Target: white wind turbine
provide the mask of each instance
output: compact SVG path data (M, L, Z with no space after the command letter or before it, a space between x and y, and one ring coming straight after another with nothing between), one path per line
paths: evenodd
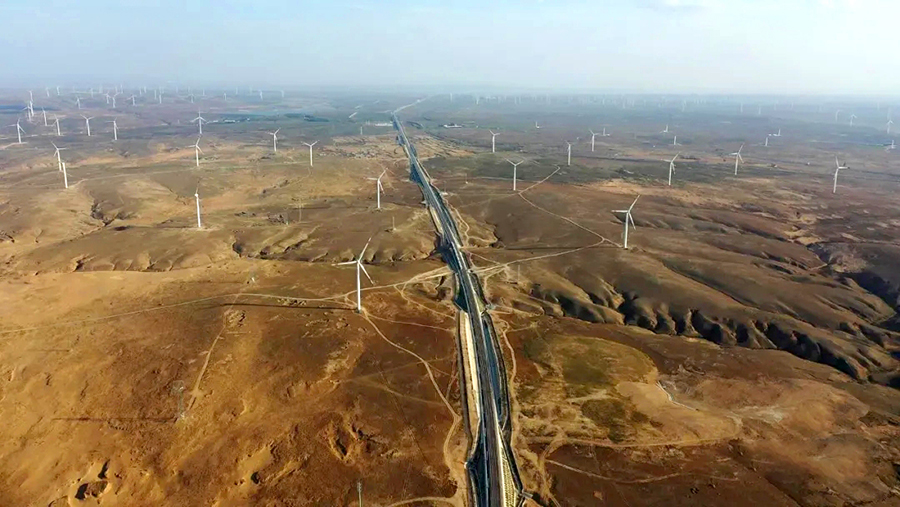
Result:
M128 98L132 101L132 106L134 106L136 105L135 101L136 97L137 96L133 95Z
M113 118L115 119L106 123L111 123L113 124L114 136L114 141L117 141L117 118Z
M312 142L314 143L306 143L304 142L303 144L308 146L309 148L310 167L314 166L313 165L313 146L319 142L317 141Z
M744 144L742 144L738 151L730 155L735 156L735 173L734 171L735 176L737 176L739 163L743 161L742 157L741 152L744 146Z
M665 126L665 129L659 133L668 133L669 131L669 126L667 123Z
M890 134L891 128L892 124L893 126L893 121L889 119L886 125L886 130L887 134Z
M573 143L566 141L567 145L567 166L571 166L571 159L572 145Z
M47 121L47 118L45 109L43 107L41 108L42 112L43 120L45 128L46 127L50 126L49 125Z
M55 154L58 161L58 170L62 172L63 163L61 160L61 156L60 151L65 149L67 148L60 148L52 142L51 143L55 149Z
M891 145L887 147L885 151L889 151L894 150L896 149L895 142L896 141L892 139Z
M771 137L781 137L781 129L779 128L778 132L773 134L770 134Z
M605 127L604 127L602 132L601 137L610 137L611 135L609 132L608 134Z
M195 157L196 167L199 167L199 156L202 152L202 151L199 146L199 143L201 139L199 136L197 142L193 145L189 147L195 147Z
M201 211L199 193L199 185L194 192L196 206L197 222L197 228L202 230L201 215Z
M677 135L675 135L673 139L673 146L678 146L679 144L677 142Z
M624 210L613 210L613 213L625 213L624 228L623 245L624 249L628 249L628 242L629 222L633 229L636 229L633 219L632 215L632 211L636 203L640 197L640 195L638 195L632 204L628 209Z
M77 109L81 110L81 102L80 97L76 97L76 103Z
M89 137L91 136L90 125L89 120L94 118L92 117L87 117L83 115L82 116L86 122L87 136Z
M66 164L65 162L61 162L61 168L64 180L64 188L68 189L67 173L66 168Z
M669 186L673 185L672 184L672 178L675 171L675 161L680 154L680 152L679 152L670 160L665 160L663 161L669 162L668 183Z
M836 193L837 184L839 172L842 169L849 169L849 167L845 166L843 166L839 163L837 155L836 157L835 155L836 169L834 174L833 193Z
M269 134L273 136L273 151L277 153L277 134L280 130L281 129L277 129L277 130L273 132L269 132Z
M58 116L54 115L54 121L56 128L58 137L61 136L61 133L59 120Z
M492 153L495 153L495 142L496 136L500 133L496 133L491 130L489 130L492 136Z
M356 260L336 264L339 265L347 265L356 264L356 287L357 285L356 295L357 302L356 309L357 313L362 313L363 309L361 303L361 281L360 272L366 275L366 276L373 285L374 283L363 265L363 257L368 246L371 240L370 237Z
M26 131L21 127L19 118L18 120L17 118L17 123L9 126L15 126L17 130L18 144L22 144L22 134Z
M518 162L514 162L508 159L505 160L513 166L513 183L512 187L513 191L517 191L517 167L525 162L523 159Z
M590 130L591 134L591 152L594 152L595 150L595 138L598 134L593 131L594 130Z
M858 118L857 117L855 114L851 114L850 117L850 126L853 126L854 119Z
M380 203L380 198L384 191L383 186L381 181L383 176L387 173L385 169L377 178L367 178L371 181L376 181L376 193L377 209L381 210Z
M197 121L198 125L199 135L202 135L202 126L203 122L206 122L206 119L202 117L202 116L199 110L198 115L195 119L191 120L192 123Z

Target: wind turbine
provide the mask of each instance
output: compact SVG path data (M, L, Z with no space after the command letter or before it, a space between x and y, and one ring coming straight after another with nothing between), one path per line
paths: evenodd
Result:
M357 305L356 313L362 313L363 309L361 303L361 281L360 272L366 275L370 282L370 283L375 284L367 272L362 262L363 261L363 257L371 239L370 237L356 260L336 264L339 265L349 265L354 264L356 265Z
M106 123L111 123L113 124L114 134L114 141L117 141L117 121L116 123L117 118L113 118L115 119Z
M21 127L19 118L18 120L17 118L17 123L13 125L9 125L11 126L15 126L17 130L18 144L22 144L22 134L26 131Z
M81 110L81 102L80 97L76 97L76 103L77 109Z
M887 151L895 150L896 148L895 144L895 140L892 139L891 145L886 148L886 152Z
M43 118L44 126L47 127L49 126L47 122L47 118L45 109L42 107L41 109Z
M495 133L491 130L489 130L492 136L492 153L495 153L495 142L496 136L500 133Z
M59 119L55 114L54 116L55 124L57 132L57 137L61 136L61 133Z
M376 178L367 178L371 181L376 181L376 189L377 209L381 210L380 209L380 196L384 191L383 186L381 182L382 178L386 173L386 169Z
M836 193L837 184L839 171L842 169L848 169L850 168L846 166L842 166L839 162L837 156L835 156L836 168L834 175L833 193Z
M628 242L629 222L632 228L636 229L633 219L632 215L632 211L636 203L640 197L640 195L638 195L632 204L628 209L624 210L613 210L613 213L625 213L624 228L624 236L623 245L624 249L628 249Z
M58 170L62 171L63 163L61 160L61 156L60 151L66 148L60 148L52 142L51 143L55 149L55 154L57 158L58 162Z
M86 120L87 136L90 137L91 135L89 120L94 118L92 117L87 117L83 115L81 116Z
M535 129L539 129L541 128L538 123L539 122L535 121Z
M850 117L850 126L853 126L853 121L858 117L854 114L851 114Z
M672 177L675 171L675 161L680 154L680 152L679 152L670 160L664 160L668 162L669 162L668 183L669 186L673 185L672 184Z
M132 106L135 106L135 99L136 99L135 95L131 95L133 96L129 97L132 102Z
M679 144L677 142L677 135L675 135L673 139L673 146L678 146Z
M197 225L198 229L202 229L201 216L201 211L199 193L199 188L198 186L194 193L195 198L197 218Z
M573 143L566 141L567 145L567 166L571 166L571 157L572 145Z
M198 115L195 119L191 120L192 123L197 121L198 125L199 135L202 135L202 125L206 120L201 115L200 111L198 109Z
M199 143L201 138L199 136L197 142L193 145L189 147L195 147L195 157L196 167L199 167L199 156L202 152L202 151L199 146Z
M319 142L317 141L312 142L314 143L306 143L304 142L303 144L308 146L309 148L310 167L314 166L313 165L313 146Z
M765 139L765 143L764 146L767 147L768 147L769 137L768 135Z
M889 119L886 125L886 130L887 134L890 134L891 128L892 124L893 126L893 121Z
M666 124L665 129L659 133L668 133L669 131L669 126L670 125Z
M733 153L730 155L735 156L735 173L734 171L735 176L737 176L739 163L743 161L742 157L741 152L744 146L743 143L737 152Z
M835 115L835 122L839 121L838 120L839 112L840 114L841 110L836 110Z
M277 153L277 133L281 130L279 129L278 129L274 132L270 132L269 134L273 136L273 151Z
M770 134L771 137L781 137L781 129L779 128L778 132L773 134Z
M606 132L606 128L604 127L602 132L601 137L607 137L611 136L611 134Z
M507 159L505 160L513 166L513 185L512 187L513 191L517 191L517 167L525 162L524 160L520 160L519 162L512 162L511 160Z
M594 152L595 150L595 138L598 134L593 131L594 130L590 130L591 134L591 152Z

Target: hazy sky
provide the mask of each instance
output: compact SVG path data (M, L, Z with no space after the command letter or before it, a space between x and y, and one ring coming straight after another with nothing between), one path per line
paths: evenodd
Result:
M896 94L900 89L897 24L900 19L900 0L533 0L488 2L484 0L368 0L330 1L262 0L242 3L234 0L178 1L114 0L7 0L0 3L0 87L93 83L154 84L172 82L199 86L217 84L269 86L438 87L450 91L483 87L552 88L575 90L663 92Z

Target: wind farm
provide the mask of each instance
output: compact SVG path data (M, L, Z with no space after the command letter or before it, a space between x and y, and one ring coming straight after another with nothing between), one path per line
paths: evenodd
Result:
M892 487L898 364L896 211L900 168L884 105L821 99L601 94L358 93L179 84L59 86L47 82L44 94L17 90L0 93L0 210L0 257L4 272L0 334L0 415L4 420L0 470L0 497L16 504L78 505L82 501L197 505L271 503L355 505L365 482L366 503L378 505L824 505L829 498L861 503ZM843 462L843 475L820 465Z

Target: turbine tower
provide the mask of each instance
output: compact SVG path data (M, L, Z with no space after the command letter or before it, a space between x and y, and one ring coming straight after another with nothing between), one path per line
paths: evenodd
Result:
M206 120L201 115L200 111L198 111L198 115L195 119L191 120L192 123L197 121L198 125L199 135L202 135L202 125Z
M61 136L61 133L59 119L55 114L54 116L54 120L57 132L57 137Z
M590 130L591 134L591 152L594 152L595 150L595 138L598 134L593 131L594 130Z
M195 157L196 167L199 167L199 156L202 152L202 151L199 146L199 143L201 138L199 136L197 142L193 145L189 147L195 147Z
M308 146L309 147L309 151L310 167L314 166L313 165L313 146L319 142L317 141L312 142L314 143L306 143L304 142L303 144Z
M197 222L197 228L202 230L201 215L201 211L199 193L199 188L198 186L194 193L196 206Z
M117 125L116 118L114 118L114 120L110 122L106 122L108 123L112 123L113 124L114 134L114 141L117 141Z
M361 281L360 272L366 275L370 282L374 284L371 278L367 272L362 262L366 250L371 240L370 237L356 260L336 264L339 265L347 265L356 264L356 296L357 302L356 309L357 313L362 313L363 309L361 303Z
M524 160L520 160L519 162L514 162L508 159L505 160L513 166L513 183L512 187L513 191L517 191L517 167L525 162Z
M573 143L566 141L567 145L567 166L571 166L571 157L572 145Z
M381 182L382 178L386 173L386 169L376 178L367 178L371 181L376 181L376 193L377 209L381 210L380 203L380 198L384 191L383 186Z
M668 181L668 186L672 186L672 177L675 171L675 161L680 154L680 152L679 152L670 160L665 160L670 163L669 164Z
M628 249L628 242L629 222L632 228L632 229L636 229L633 219L632 215L632 211L636 203L640 197L640 195L638 195L632 204L628 209L624 210L614 210L613 213L625 213L624 228L624 234L623 245L624 249Z
M496 136L500 133L495 133L491 130L489 130L492 136L492 153L495 153L495 142Z
M279 129L278 129L274 132L269 132L269 134L273 136L273 151L277 153L277 133L281 130Z
M857 117L855 114L851 114L850 117L850 126L853 126L854 119L858 118Z
M893 121L889 119L886 125L886 130L887 134L890 134L891 128L892 124L893 126Z
M51 142L55 149L55 154L57 158L58 162L58 170L62 172L63 161L62 163L61 158L60 151L66 148L59 148L55 143Z
M68 189L67 173L66 168L66 164L67 163L63 162L61 164L61 168L64 180L64 188Z
M13 125L9 125L16 127L18 140L18 144L22 144L22 134L24 133L24 129L21 127L19 118L18 120L17 118L17 123Z
M90 125L89 120L94 118L92 117L87 117L83 115L82 116L86 122L87 136L89 137L91 136Z
M730 155L735 156L735 173L734 171L735 176L737 176L739 163L743 161L742 157L741 152L744 146L743 144L742 144L738 151Z
M834 175L833 192L834 193L836 193L837 184L839 172L842 169L846 169L850 168L846 166L842 166L839 162L837 156L835 156L836 168Z

